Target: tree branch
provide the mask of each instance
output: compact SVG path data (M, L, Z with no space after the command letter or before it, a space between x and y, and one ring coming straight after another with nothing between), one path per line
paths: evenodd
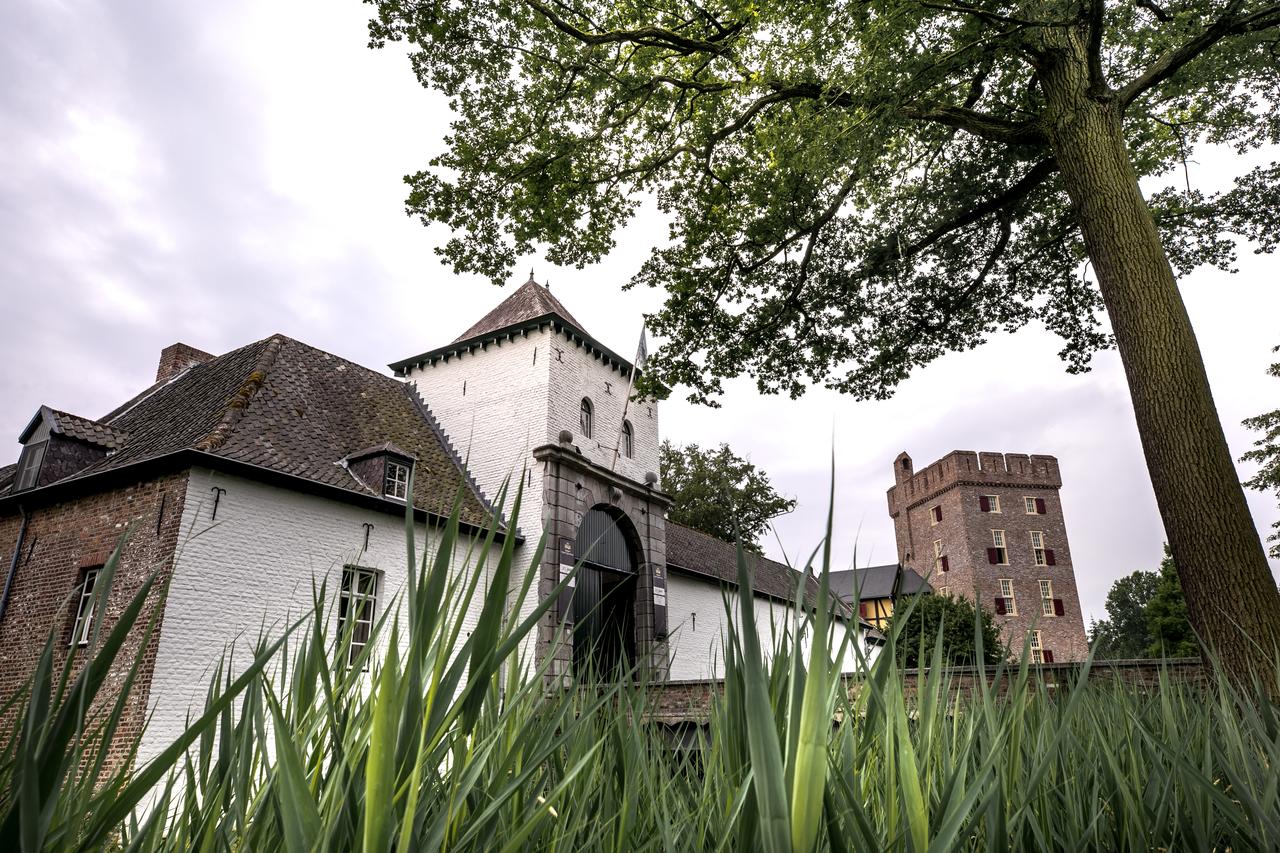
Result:
M1158 57L1146 70L1119 90L1117 94L1118 102L1123 109L1143 93L1170 78L1182 68L1228 37L1280 26L1280 3L1274 3L1248 15L1238 17L1238 11L1244 0L1235 0L1216 21L1195 37Z
M1098 98L1109 91L1102 64L1102 45L1105 26L1105 0L1086 0L1085 14L1087 18L1088 27L1087 58L1090 76L1090 88L1093 95Z
M1042 145L1047 143L1047 139L1037 123L1032 121L1018 122L1000 118L970 109L952 106L920 107L909 106L900 111L904 118L928 121L963 130L984 139L1009 145Z
M683 54L706 53L717 55L726 55L730 53L728 46L714 41L690 38L674 31L658 27L644 27L634 30L619 30L600 33L589 33L571 24L538 0L525 0L526 4L562 32L583 44L591 46L604 44L633 43L647 46L666 47ZM725 34L735 34L742 25L735 25L717 36L717 40L725 39Z
M1005 210L1028 195L1057 170L1056 159L1049 157L1038 162L1018 181L999 194L971 207L932 229L917 241L905 247L884 247L877 258L874 254L870 260L872 264L886 259L903 260L912 257L952 232L971 224L988 215Z

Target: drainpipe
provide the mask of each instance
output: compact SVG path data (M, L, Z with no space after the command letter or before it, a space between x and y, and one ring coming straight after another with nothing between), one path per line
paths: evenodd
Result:
M12 587L29 523L29 515L20 504L19 509L22 516L22 521L4 586L3 595L0 599L0 623L2 623L9 603Z

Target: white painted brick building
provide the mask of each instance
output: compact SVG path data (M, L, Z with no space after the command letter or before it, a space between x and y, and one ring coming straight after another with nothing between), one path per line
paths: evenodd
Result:
M169 581L138 707L130 710L141 721L151 714L140 755L150 756L177 733L227 647L234 642L244 661L253 642L311 609L313 589L325 586L329 617L336 619L339 586L367 581L372 595L359 612L376 618L393 608L405 585L404 502L414 506L418 548L434 549L444 520L457 500L464 533L456 554L466 553L486 527L505 484L524 486L519 517L510 517L512 498L501 509L501 537L515 537L516 578L536 573L535 593L515 617L524 617L581 563L572 586L556 600L522 650L526 663L547 663L550 678L567 683L589 665L608 669L641 668L652 678L706 679L721 675L719 638L726 627L722 596L736 594L736 558L732 545L666 521L670 501L659 483L658 403L627 398L634 365L591 337L549 291L530 280L455 341L393 364L395 379L278 335L217 357L180 344L164 351L156 384L98 421L42 409L27 432L19 465L0 468L0 545L15 552L14 601L25 619L0 621L0 636L17 630L40 640L62 624L73 647L84 614L68 614L60 602L77 601L125 525L155 532L126 548L112 602L125 600L157 569ZM798 576L786 566L753 556L757 631L792 622ZM29 526L54 547L25 550ZM531 565L541 538L547 545L539 565ZM858 643L867 640L862 625L853 619ZM20 649L12 670L28 666Z

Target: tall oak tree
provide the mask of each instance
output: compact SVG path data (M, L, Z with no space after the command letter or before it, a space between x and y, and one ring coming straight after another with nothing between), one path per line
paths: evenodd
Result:
M440 252L455 269L507 280L516 258L541 245L553 263L583 265L602 257L644 198L655 198L671 229L630 283L665 288L668 301L649 322L668 341L650 362L644 392L684 384L696 400L713 403L724 377L751 374L763 391L798 395L811 382L865 397L885 397L915 367L1036 319L1063 337L1068 370L1085 370L1094 351L1115 342L1125 369L1147 464L1194 625L1238 675L1271 664L1280 640L1280 603L1228 449L1176 277L1201 264L1231 267L1236 234L1270 251L1280 237L1280 164L1243 171L1230 191L1210 196L1193 188L1185 161L1198 145L1220 142L1243 152L1280 142L1280 2L1265 0L510 0L372 0L371 44L406 40L419 81L448 95L455 117L444 153L409 178L408 211L454 230ZM1174 186L1144 197L1138 180L1148 176L1178 177Z

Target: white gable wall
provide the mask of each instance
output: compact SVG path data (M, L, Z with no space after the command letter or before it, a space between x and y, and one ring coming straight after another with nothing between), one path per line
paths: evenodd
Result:
M313 609L313 585L328 580L327 618L335 621L342 565L350 564L379 570L378 607L380 615L405 588L407 559L403 517L199 468L192 469L149 696L154 715L139 747L142 762L155 755L182 732L188 709L199 714L211 675L228 644L235 642L239 670L248 664L254 642L261 633L277 638L286 626ZM420 560L424 548L434 556L440 529L419 524L415 531ZM454 552L454 566L464 566L471 537L464 536ZM216 522L212 518L214 486L227 490L218 501ZM465 630L474 629L478 606L464 618ZM365 523L373 524L368 549L364 551Z

